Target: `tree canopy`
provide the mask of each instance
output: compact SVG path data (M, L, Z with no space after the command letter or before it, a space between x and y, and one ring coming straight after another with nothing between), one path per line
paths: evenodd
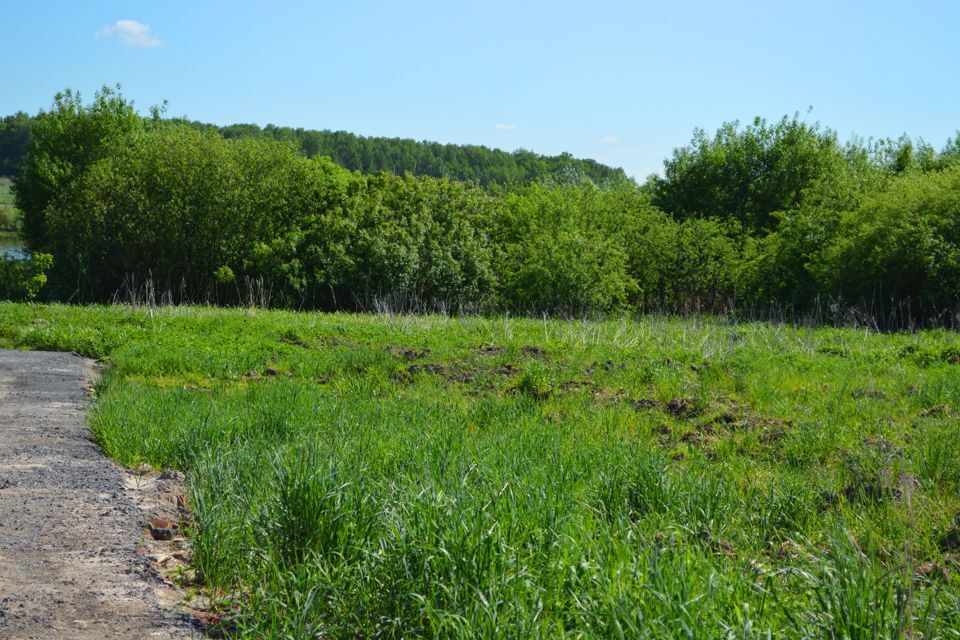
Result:
M840 145L831 131L788 117L772 125L759 119L746 128L727 123L711 138L701 131L667 162L665 175L640 186L629 180L598 180L578 165L567 165L530 183L502 189L426 175L352 172L327 156L303 154L302 140L253 130L228 137L218 129L159 117L141 117L118 92L105 88L87 105L72 91L56 95L52 107L31 120L31 134L14 186L28 249L45 257L31 267L6 271L31 282L30 294L72 300L107 300L133 283L148 283L173 301L245 302L325 309L391 307L531 313L604 313L646 310L713 311L784 306L800 311L855 304L878 316L907 307L911 318L940 318L960 306L960 137L938 152L924 142L907 139ZM6 290L28 291L24 283L11 283Z

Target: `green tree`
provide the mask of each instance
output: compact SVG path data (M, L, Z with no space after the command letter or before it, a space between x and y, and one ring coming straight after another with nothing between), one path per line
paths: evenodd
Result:
M46 251L50 249L53 239L48 233L46 218L48 207L55 206L54 201L70 192L74 185L83 178L88 168L101 158L107 157L143 128L144 123L134 110L133 105L122 97L117 90L105 86L96 93L94 100L89 106L83 104L80 94L69 89L56 95L50 111L41 111L33 123L27 151L14 183L17 206L23 214L23 233L28 247L33 250Z
M18 170L23 158L26 154L30 136L31 119L25 112L19 112L13 115L5 116L0 122L0 176L13 176Z
M741 128L737 122L725 123L711 139L703 130L697 129L690 145L675 150L672 157L664 162L664 177L653 177L650 186L654 204L678 219L712 218L737 220L745 232L762 233L776 226L775 212L793 208L801 204L804 192L812 183L837 167L842 158L842 151L833 132L802 122L797 115L772 124L758 117L749 127Z
M356 229L351 245L354 267L345 284L358 304L366 304L377 298L389 298L396 304L476 306L491 292L493 283L489 242L483 226L494 214L495 201L478 189L444 179L397 177L385 173L367 178L353 215Z
M910 300L918 307L917 311L932 313L954 306L960 298L960 167L956 166L939 171L908 173L890 183L886 190L868 195L858 209L842 213L834 240L825 250L813 269L824 291L856 302L884 306Z

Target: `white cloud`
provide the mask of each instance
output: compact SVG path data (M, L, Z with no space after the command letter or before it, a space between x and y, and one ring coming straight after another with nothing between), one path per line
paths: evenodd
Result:
M612 135L607 135L601 138L601 142L605 144L615 144L619 142L619 137Z
M511 131L516 128L514 124L509 124L497 123L495 126L496 130L501 131Z
M116 37L118 41L127 46L146 48L161 47L165 43L151 34L149 25L133 20L117 20L113 26L102 28L95 33L95 37L100 38Z

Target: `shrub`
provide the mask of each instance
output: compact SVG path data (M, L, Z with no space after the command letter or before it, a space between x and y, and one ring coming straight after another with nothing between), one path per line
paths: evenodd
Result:
M867 196L860 207L841 216L837 233L813 270L825 291L848 299L879 302L912 300L928 311L950 307L960 300L960 167L952 167L942 171L907 174L891 182L887 190Z
M27 301L34 300L47 282L46 272L50 269L53 261L49 254L35 253L26 260L17 260L0 258L0 300Z

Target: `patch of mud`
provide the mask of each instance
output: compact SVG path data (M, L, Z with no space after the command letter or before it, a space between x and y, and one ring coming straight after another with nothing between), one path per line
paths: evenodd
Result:
M649 398L627 400L637 411L657 410L685 423L689 428L675 441L700 448L715 444L721 437L740 432L757 434L756 439L760 445L773 445L786 436L788 423L777 418L758 415L731 399L724 398L705 404L690 398L680 397L665 402ZM667 424L661 424L653 431L661 445L667 446L675 443L672 430ZM761 456L768 452L756 447L749 449L741 446L739 450L742 455Z
M502 347L491 345L482 345L474 349L475 352L483 355L492 356L502 355L506 350Z
M899 457L904 452L891 441L882 437L867 437L862 440L863 447L874 449L882 453L893 454Z
M960 511L954 517L953 526L943 535L939 541L940 550L946 553L954 552L960 552Z
M701 414L702 410L696 402L689 398L675 398L668 401L665 406L666 410L677 419L688 419Z
M869 477L857 476L846 486L842 489L841 494L850 504L862 504L870 502L876 503L894 500L900 501L919 490L921 484L912 474L902 473L895 477L882 473L876 476Z
M244 374L243 377L248 380L261 380L265 378L284 377L293 376L290 372L281 370L271 366L267 366L261 371L253 369Z
M609 359L603 362L597 361L593 362L590 366L586 367L585 372L590 375L597 371L601 370L606 372L610 372L616 370L621 370L626 368L626 361L622 359L619 363L615 363L613 360Z
M424 358L431 354L431 349L427 348L419 349L397 346L390 346L386 349L391 356L408 361L413 361Z
M596 395L602 393L602 388L594 382L585 380L568 380L560 384L560 389L565 392L574 393L582 391L588 391Z
M447 364L443 363L424 363L410 365L403 369L398 369L391 374L392 379L403 384L410 384L416 375L423 374L438 376L449 382L469 383L488 373L504 377L513 377L521 372L514 364L506 364L490 369L471 367L464 363Z
M952 417L952 412L949 406L941 404L922 410L919 415L923 418L932 417Z
M731 558L737 558L737 553L735 548L732 543L725 539L715 536L708 531L701 531L698 536L703 544L715 554L722 555Z
M431 364L416 365L412 365L407 368L407 371L412 374L423 373L427 373L435 375L446 375L448 371L447 365L438 363L429 363Z
M688 432L681 437L681 441L692 446L700 446L707 442L710 437L714 435L715 431L713 427L709 424Z
M445 364L437 363L429 363L431 364L415 365L409 366L405 371L411 376L420 373L426 373L439 376L450 382L459 382L464 383L472 381L477 378L478 372L473 370L450 366Z
M283 334L280 338L281 343L308 349L318 349L326 347L331 347L342 346L348 344L335 337L324 336L314 341L307 340L295 332L290 331Z
M951 566L957 562L948 554L944 562L938 562L930 560L922 562L917 566L917 575L927 580L938 580L944 582L949 581L952 573Z
M540 359L544 359L548 357L548 353L543 349L539 347L529 345L521 348L521 353L525 356Z
M292 332L287 332L280 338L280 342L282 343L309 349L313 347L312 345L300 336Z

